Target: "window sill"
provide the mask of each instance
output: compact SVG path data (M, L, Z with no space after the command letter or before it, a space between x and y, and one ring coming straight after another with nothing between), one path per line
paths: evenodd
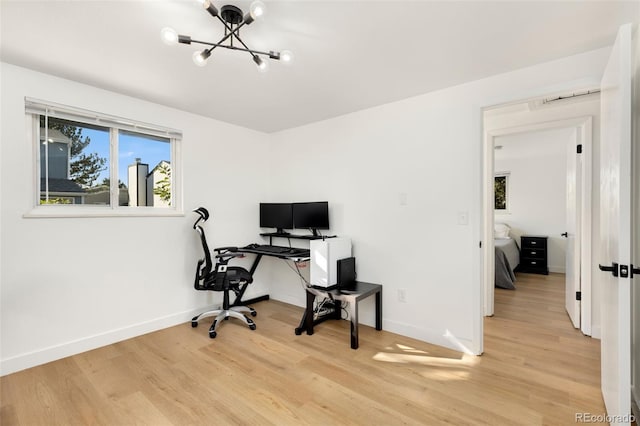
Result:
M104 207L78 207L72 208L57 206L38 206L23 215L24 218L83 218L106 217L183 217L185 213L181 210L171 208L127 207L116 208Z

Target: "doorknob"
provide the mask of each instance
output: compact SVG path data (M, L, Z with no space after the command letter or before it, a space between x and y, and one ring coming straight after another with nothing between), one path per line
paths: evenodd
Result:
M612 262L612 266L608 266L598 265L600 270L603 271L608 272L612 272L613 277L618 277L618 271L619 267L618 263Z
M566 238L568 238L568 232L565 232L560 235Z

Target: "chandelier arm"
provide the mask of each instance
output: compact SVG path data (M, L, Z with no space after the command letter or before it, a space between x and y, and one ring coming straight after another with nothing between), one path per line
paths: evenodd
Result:
M229 32L219 43L220 43L230 36L231 36L231 46L233 47L233 37L243 45L245 49L231 49L236 50L247 51L255 57L255 51L251 50L241 39L239 36L239 29L248 23L244 20L234 29L221 17L218 15L217 17L222 23ZM269 53L259 52L261 54L265 55L270 56ZM219 47L225 47L224 45Z
M239 38L239 31L246 23L246 21L241 22L238 26L234 29L230 26L228 24L223 18L218 15L217 17L218 19L225 27L229 32L221 42L225 40L226 38L235 36L237 40L241 40Z
M211 48L207 51L211 52L214 48L219 47L227 49L247 52L253 55L251 56L258 55L262 55L271 57L273 59L271 52L266 52L249 49L248 47L243 48L216 43L202 41L196 40L191 40L192 43L203 44L201 45L211 46Z

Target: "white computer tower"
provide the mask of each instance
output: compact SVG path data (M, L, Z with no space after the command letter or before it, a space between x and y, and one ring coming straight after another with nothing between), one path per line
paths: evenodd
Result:
M328 238L324 240L310 240L310 282L312 286L327 288L337 285L337 261L351 256L351 240L348 238Z

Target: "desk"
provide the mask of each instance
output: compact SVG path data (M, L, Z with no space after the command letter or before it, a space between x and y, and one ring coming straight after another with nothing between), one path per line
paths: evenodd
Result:
M312 287L307 289L306 308L299 327L295 329L295 334L300 335L304 330L308 335L312 335L314 326L329 319L341 319L340 312L341 306L341 302L349 302L349 311L351 335L351 349L357 349L359 345L358 336L358 302L363 299L371 295L375 294L375 326L376 330L382 330L382 285L357 281L354 290L347 292L342 292L336 289L328 290L320 289ZM335 305L335 309L333 313L318 318L314 320L314 311L313 307L316 296L328 298L334 301Z
M297 252L287 253L276 253L263 251L258 248L240 247L228 248L233 252L256 254L256 256L249 271L252 276L253 276L261 260L263 255L269 256L291 261L298 262L306 261L310 259L308 250L301 249ZM241 300L248 286L249 285L243 285L230 306L240 306L247 305L261 301L269 300L269 294L246 300Z

